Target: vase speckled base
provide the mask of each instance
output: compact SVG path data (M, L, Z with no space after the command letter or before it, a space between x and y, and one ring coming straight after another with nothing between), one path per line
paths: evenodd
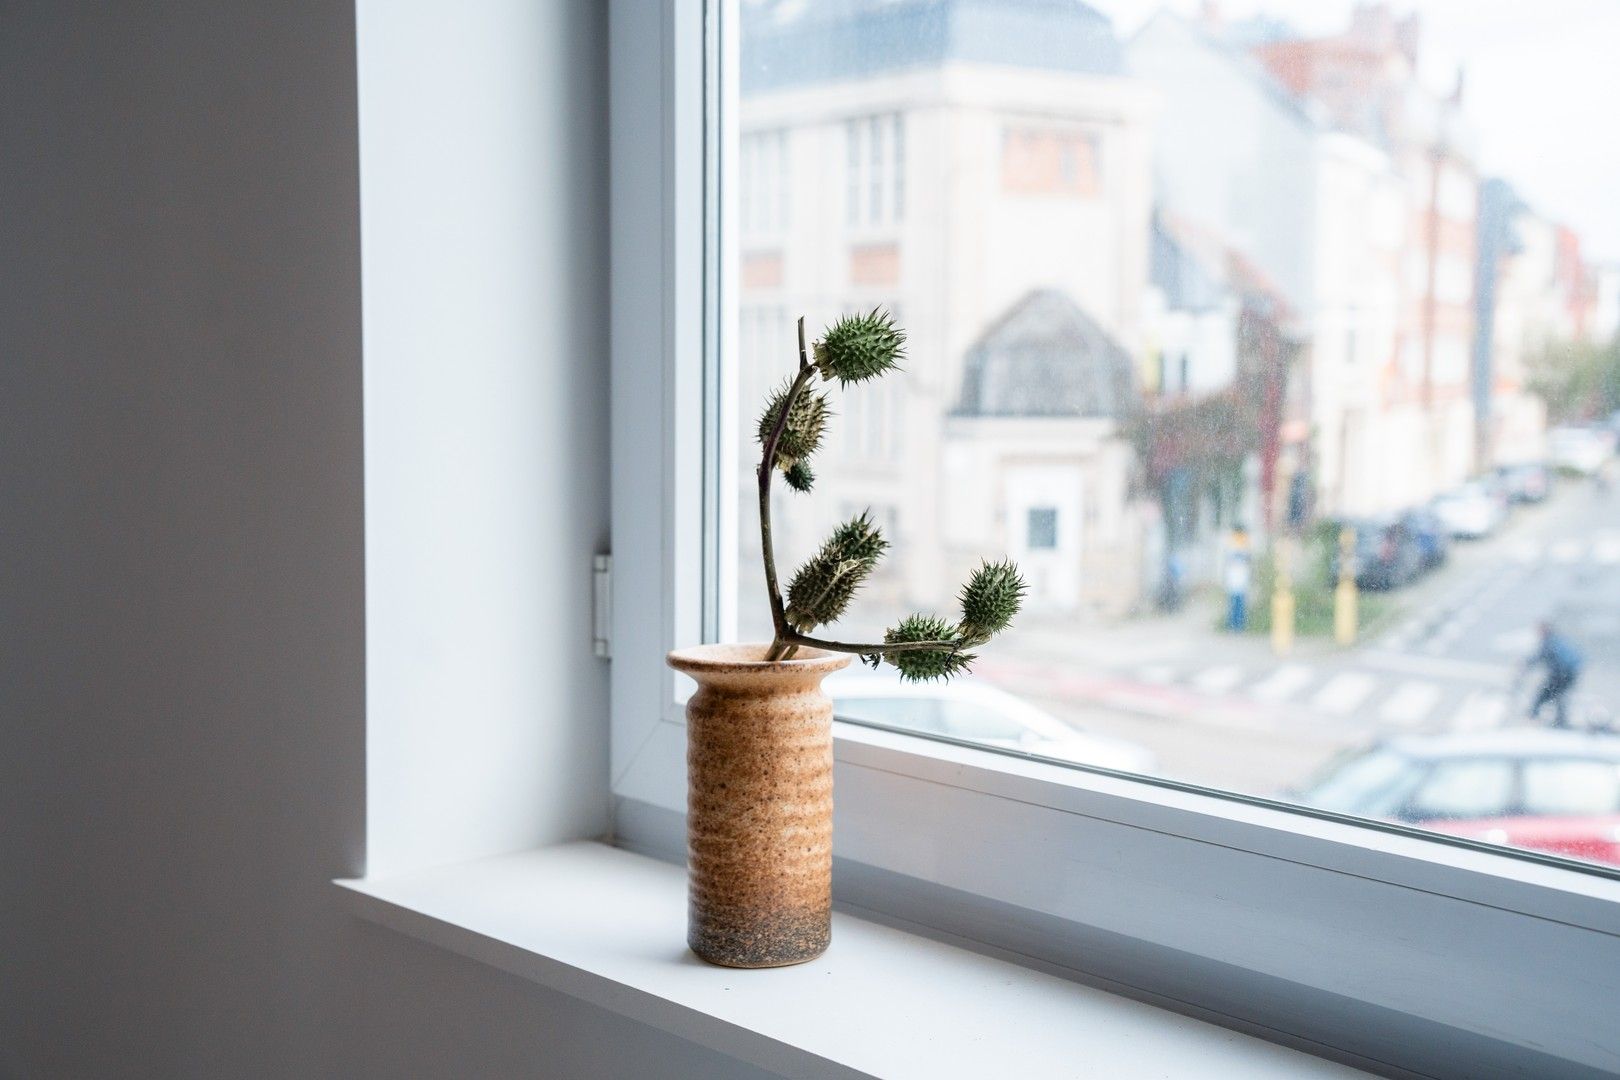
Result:
M793 660L765 662L766 645L706 645L669 653L668 665L692 677L699 686L687 705L689 923L688 944L699 957L719 965L744 968L776 967L806 962L825 952L830 940L833 778L832 705L819 686L823 678L851 663L847 655L802 648Z

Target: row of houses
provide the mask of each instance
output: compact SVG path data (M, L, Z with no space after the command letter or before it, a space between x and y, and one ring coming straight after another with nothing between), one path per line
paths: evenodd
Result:
M1526 387L1527 363L1547 342L1613 334L1617 316L1612 279L1583 262L1574 234L1539 216L1503 180L1481 177L1460 93L1430 94L1416 78L1420 27L1380 6L1359 6L1343 34L1307 40L1272 22L1225 23L1161 13L1124 41L1105 17L1077 0L757 0L744 4L738 190L741 400L755 402L792 365L794 318L818 325L847 310L886 306L910 332L912 362L904 378L849 392L814 496L781 501L790 532L814 537L831 516L871 508L905 554L873 587L882 606L939 605L979 552L1006 551L1027 569L1040 604L1057 612L1125 612L1143 603L1173 552L1193 580L1214 571L1219 536L1239 522L1264 535L1302 512L1365 515L1417 504L1487 465L1539 456L1545 415Z

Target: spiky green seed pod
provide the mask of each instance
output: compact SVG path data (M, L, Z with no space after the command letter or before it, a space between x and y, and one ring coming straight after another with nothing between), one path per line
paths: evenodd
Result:
M1008 559L997 563L984 562L973 574L960 593L963 617L961 627L963 637L974 645L981 644L1008 627L1020 609L1027 587L1014 563Z
M889 544L864 513L838 527L818 551L798 569L788 589L785 616L802 634L817 626L832 622L841 616L858 588L870 574Z
M777 444L777 464L784 472L797 462L808 458L818 449L825 434L827 421L831 414L827 395L802 390L795 399ZM758 438L762 445L768 443L792 385L790 381L773 392L759 421Z
M815 477L813 472L807 463L802 459L796 461L784 471L784 478L789 487L801 493L808 493L812 489Z
M945 679L968 670L974 656L950 647L885 654L885 658L898 669L903 680L911 682ZM934 641L957 642L956 629L944 620L935 616L912 614L885 633L884 644L895 644Z
M822 377L828 380L836 379L843 385L862 382L881 375L896 367L905 354L905 332L896 326L888 313L875 308L870 313L844 316L824 331L822 338L813 345L814 362Z

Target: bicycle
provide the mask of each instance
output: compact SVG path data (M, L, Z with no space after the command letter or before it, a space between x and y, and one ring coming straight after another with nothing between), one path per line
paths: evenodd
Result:
M1620 734L1620 721L1612 710L1593 693L1577 693L1573 689L1567 692L1564 704L1565 723L1559 724L1547 715L1557 716L1554 709L1544 707L1539 714L1530 714L1529 707L1536 692L1532 680L1516 678L1510 688L1509 698L1514 715L1526 718L1529 724L1550 730L1565 730L1609 734ZM1532 684L1526 693L1527 683Z

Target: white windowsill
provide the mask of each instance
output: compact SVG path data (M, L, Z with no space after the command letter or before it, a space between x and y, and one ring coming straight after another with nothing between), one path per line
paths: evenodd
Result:
M1362 1075L1342 1065L1006 962L839 913L829 953L809 964L760 972L715 968L696 959L685 947L685 877L681 868L588 841L386 878L339 881L354 914L774 1072L799 1076L959 1077L1046 1076L1293 1078Z

